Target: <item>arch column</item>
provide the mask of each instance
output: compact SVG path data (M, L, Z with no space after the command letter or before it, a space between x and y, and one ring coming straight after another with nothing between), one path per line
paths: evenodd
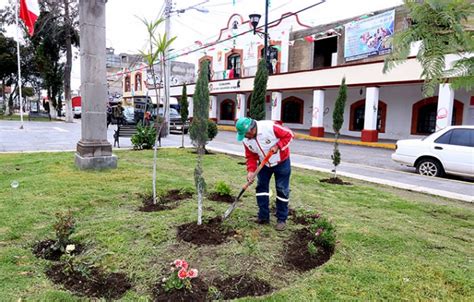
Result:
M246 95L244 94L237 94L236 97L236 101L237 103L236 108L237 106L236 116L236 120L240 118L245 117L246 113L247 104L245 103L247 102Z
M272 92L271 99L272 104L271 105L271 120L281 124L282 123L281 118L282 98L282 93L280 92Z
M209 119L212 120L217 123L218 119L217 118L217 96L213 95L212 94L209 98L210 101L209 106Z
M377 117L378 113L379 91L379 87L368 87L366 90L365 113L364 120L364 128L362 131L361 141L365 142L378 142Z
M323 123L324 113L325 90L313 90L313 99L312 122L312 126L310 130L310 136L320 137L324 137L324 127Z
M454 91L451 86L451 84L441 84L439 87L438 102L437 106L436 123L436 131L443 129L451 125L452 121L454 102Z

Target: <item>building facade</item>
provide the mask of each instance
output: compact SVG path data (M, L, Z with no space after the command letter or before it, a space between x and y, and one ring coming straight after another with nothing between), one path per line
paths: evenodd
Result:
M384 58L391 50L390 39L394 33L408 26L407 13L402 6L315 27L306 26L293 14L286 14L269 25L270 39L270 58L273 71L268 80L266 108L266 118L281 122L288 127L320 137L332 132L332 115L339 86L344 76L348 85L348 96L341 133L369 142L387 139L392 140L424 136L449 125L474 124L474 99L471 92L462 90L454 91L449 84L440 85L436 95L428 98L423 97L420 65L413 56L390 72L383 73ZM216 43L211 43L198 61L207 60L210 64L210 117L220 124L234 124L234 120L248 115L255 72L258 59L262 57L263 41L260 37L249 32L250 24L241 15L232 15ZM182 87L174 86L171 90L171 96L180 97ZM188 85L188 95L193 95L194 85ZM455 56L447 56L448 63L454 60ZM414 46L413 55L417 53Z

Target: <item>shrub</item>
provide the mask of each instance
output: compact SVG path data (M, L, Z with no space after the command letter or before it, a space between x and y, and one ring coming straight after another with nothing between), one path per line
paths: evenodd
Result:
M313 237L312 241L308 242L308 252L313 255L315 255L319 252L319 248L322 248L330 250L334 250L336 242L335 228L333 224L326 218L320 217L319 219L315 220L313 224L310 225L309 229Z
M66 246L70 243L70 237L73 233L75 229L75 220L73 216L71 210L66 212L60 212L56 213L56 221L53 227L55 231L57 240L56 244L56 248L64 252L66 250Z
M215 188L214 188L216 193L221 196L230 195L231 195L231 190L230 186L223 181L220 181L215 184Z
M218 133L218 129L217 125L214 121L210 120L208 120L208 125L207 130L209 141L211 141L216 137Z
M163 286L165 291L168 292L174 290L180 290L184 288L191 290L192 288L191 280L198 276L198 270L189 268L188 264L185 260L177 259L171 265L172 267L171 272L171 276L168 278L163 278Z
M137 125L137 133L132 136L131 139L132 144L134 149L152 149L155 143L156 135L156 129L152 127L148 126L145 126Z

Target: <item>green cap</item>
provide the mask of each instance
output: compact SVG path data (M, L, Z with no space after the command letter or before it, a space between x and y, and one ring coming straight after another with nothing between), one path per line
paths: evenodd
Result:
M242 117L244 118L239 118L236 123L237 136L237 140L240 141L241 141L244 139L245 135L251 128L252 123L252 119L247 117Z

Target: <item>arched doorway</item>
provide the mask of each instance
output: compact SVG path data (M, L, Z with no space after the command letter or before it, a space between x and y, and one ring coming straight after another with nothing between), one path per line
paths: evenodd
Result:
M425 135L430 134L436 131L436 124L438 101L438 97L434 97L426 98L419 101L413 105L412 110L412 115L411 134L418 135ZM462 125L463 115L463 110L464 104L458 100L454 100L454 103L452 117L452 125Z
M304 102L303 100L293 96L287 98L282 101L281 118L283 123L303 124L304 118Z
M142 89L142 75L139 71L135 76L135 91L141 91Z
M349 130L352 131L360 131L364 130L365 114L365 99L356 102L351 105L350 109L350 113ZM387 104L379 99L378 105L377 122L377 129L379 133L385 133L386 120L387 108Z
M208 80L211 81L212 81L214 77L213 64L213 57L209 56L204 56L199 59L199 67L197 68L201 68L200 67L203 62L207 62L208 64Z
M242 66L243 54L243 50L240 50L234 49L225 54L225 68L227 72L227 78L240 78L242 75Z
M273 41L273 39L270 43L269 48L269 62L272 70L271 70L270 74L276 74L280 73L281 61L281 41ZM258 60L259 60L264 57L264 45L260 45L258 48Z
M225 99L227 100L222 101L220 105L220 120L227 121L234 121L235 119L235 109L236 105L234 100L229 99Z
M131 90L131 80L129 75L128 74L125 78L124 83L124 91L126 92L130 92Z

